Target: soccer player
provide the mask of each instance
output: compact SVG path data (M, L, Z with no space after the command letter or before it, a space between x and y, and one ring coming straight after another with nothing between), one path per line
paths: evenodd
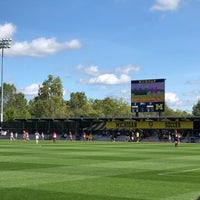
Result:
M71 131L70 130L69 135L70 141L72 141L73 140L73 136Z
M23 134L23 138L25 142L27 139L27 133L24 129Z
M83 133L83 140L86 141L87 137L86 139L87 136L85 130Z
M55 131L54 130L53 137L53 141L55 144L57 136L57 135Z
M174 135L174 141L175 147L177 147L179 143L179 139L180 137L177 131L178 130L175 130Z
M38 131L36 131L35 134L36 144L38 144L39 139L40 135Z
M10 140L14 140L14 135L12 131L10 133Z

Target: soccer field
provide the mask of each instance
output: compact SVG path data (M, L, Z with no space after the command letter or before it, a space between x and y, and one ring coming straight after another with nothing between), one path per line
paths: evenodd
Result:
M169 200L196 200L200 193L200 144L182 144L176 149L172 143L150 143L108 142L58 141L54 143L51 141L39 141L38 145L33 141L18 141L0 140L0 200L74 200L154 200L158 199Z

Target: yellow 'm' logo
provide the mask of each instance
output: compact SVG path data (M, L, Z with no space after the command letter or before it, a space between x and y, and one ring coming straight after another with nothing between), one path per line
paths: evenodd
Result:
M163 104L156 104L156 110L163 110Z

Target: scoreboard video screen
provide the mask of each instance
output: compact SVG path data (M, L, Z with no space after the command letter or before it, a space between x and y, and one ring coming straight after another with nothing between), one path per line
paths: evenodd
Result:
M131 111L134 112L163 112L165 109L165 79L151 79L147 80L132 80L131 83Z

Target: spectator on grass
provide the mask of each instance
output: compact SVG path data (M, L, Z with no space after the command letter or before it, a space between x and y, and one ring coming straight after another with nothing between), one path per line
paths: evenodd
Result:
M41 136L41 137L44 142L44 133L42 131Z
M117 133L115 131L112 136L113 142L116 142L117 140Z
M67 140L67 133L64 133L64 135L62 137Z
M15 136L16 141L18 137L18 133L16 131Z
M136 141L139 142L140 140L140 134L138 129L135 134L136 134Z
M92 141L93 137L92 132L90 132L88 136L88 140L91 141Z
M168 141L170 144L172 140L171 137L171 132L170 131L168 137Z
M133 130L131 133L131 138L130 136L131 140L130 141L134 142L135 138L135 134Z

